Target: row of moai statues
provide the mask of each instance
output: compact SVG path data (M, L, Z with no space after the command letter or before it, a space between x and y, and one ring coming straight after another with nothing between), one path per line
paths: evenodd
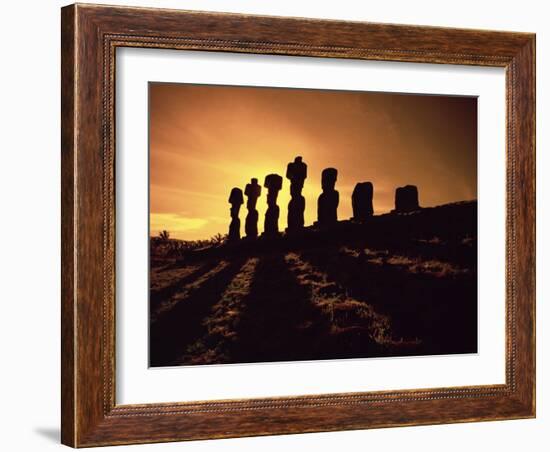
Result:
M287 165L286 177L290 180L291 199L288 206L287 229L288 233L296 232L302 229L304 225L305 199L302 194L304 183L307 176L307 165L302 161L302 157L298 156L295 160ZM267 207L264 224L264 237L276 237L279 233L279 223L280 209L276 202L283 183L283 177L277 174L270 174L265 177L263 186L267 189ZM257 201L261 194L261 187L256 178L252 178L250 183L246 185L244 194L247 198L247 214L245 222L245 233L247 238L256 238L258 234L258 212L256 208ZM230 241L240 240L240 227L239 210L244 201L241 189L233 188L228 201L232 206L230 210L232 220L230 225L228 237Z
M307 174L307 165L299 156L287 165L286 177L290 182L290 189L291 199L288 205L287 227L286 231L290 234L301 231L304 227L305 199L302 192ZM339 193L335 188L338 172L336 168L327 168L322 171L322 192L318 198L316 227L329 227L334 225L338 222L337 211L339 203ZM283 184L283 178L277 174L270 174L265 177L263 186L267 189L267 209L265 215L263 236L274 237L279 235L279 222L280 210L276 200ZM352 195L353 221L364 222L373 216L373 196L374 190L372 182L361 182L356 184ZM258 179L252 178L245 188L244 194L247 198L247 214L245 222L245 234L248 239L258 238L258 212L256 208L257 201L261 194L262 187L258 184ZM412 185L396 188L395 201L395 209L391 212L404 213L419 210L417 187ZM239 210L244 201L242 189L234 187L231 191L229 199L231 219L228 237L229 241L238 241L240 237L240 227Z

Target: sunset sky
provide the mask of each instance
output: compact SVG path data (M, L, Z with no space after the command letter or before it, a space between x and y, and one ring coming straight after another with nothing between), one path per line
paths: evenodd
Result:
M351 195L356 182L371 181L374 186L374 205L375 215L393 210L395 188L408 184L418 185L420 205L424 207L477 198L477 98L361 92L150 83L150 233L154 236L166 228L172 237L187 240L207 239L217 233L227 234L230 220L228 199L232 186L243 189L253 176L262 184L267 173L278 173L284 178L287 164L300 154L309 168L303 192L306 201L305 222L308 226L316 220L317 198L321 192L321 171L328 166L338 168L336 188L340 192L339 220L348 219L352 216ZM278 200L281 211L279 222L280 231L286 227L287 207L290 197L289 180L285 179ZM263 218L266 207L266 189L262 187L262 195L258 201L259 231L263 231ZM242 235L247 207L243 205L240 214Z

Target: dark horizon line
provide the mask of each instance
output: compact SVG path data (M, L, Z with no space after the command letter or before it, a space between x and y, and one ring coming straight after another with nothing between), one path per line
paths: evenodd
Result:
M477 198L472 198L474 199L469 199L457 201L453 201L448 203L432 206L420 207L417 212L422 210L436 208L458 204L465 203L479 202ZM190 240L182 239L169 238L169 240L177 240L191 242L202 241L206 241L217 235L226 236L227 234L218 232L206 238L198 239L194 239ZM372 214L371 218L384 216L385 215L391 215L395 212L392 209L391 211L379 214ZM346 221L351 221L354 219L352 217L346 219L338 220L338 223ZM170 234L170 230L166 229L159 229L160 232L166 231ZM305 228L303 229L313 227L314 223L303 227ZM150 234L149 238L158 238L158 235L152 235ZM281 235L285 233L285 231L281 231ZM149 212L149 216L152 214Z

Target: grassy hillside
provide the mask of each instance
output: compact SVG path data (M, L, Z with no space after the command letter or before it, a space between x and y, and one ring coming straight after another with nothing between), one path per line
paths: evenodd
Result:
M152 366L305 360L436 354L467 353L477 352L477 202L466 202L425 209L405 215L388 214L374 217L365 225L343 220L328 231L308 227L299 235L226 244L219 238L196 245L168 240L152 242L150 284L150 357Z

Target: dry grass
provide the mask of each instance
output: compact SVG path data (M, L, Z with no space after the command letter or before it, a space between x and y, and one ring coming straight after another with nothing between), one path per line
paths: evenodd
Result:
M167 299L162 301L157 308L153 310L151 314L151 322L153 323L161 316L168 312L178 303L183 302L195 292L201 288L212 277L228 267L229 263L226 261L222 261L211 270L205 273L190 283L184 285L175 292L172 296Z
M160 268L152 268L150 274L150 291L153 293L164 290L173 284L174 280L178 280L187 277L199 268L199 265L190 265L185 267L171 268L162 267Z
M413 274L422 274L439 278L455 277L468 274L470 270L453 264L435 259L424 259L418 256L413 257L402 255L390 255L389 250L374 250L370 249L358 250L342 247L339 251L356 258L361 258L368 263L381 266L385 265L394 266ZM430 243L441 243L436 237L430 241Z
M310 301L330 319L332 334L361 330L366 332L370 338L380 345L390 344L394 342L391 336L389 317L376 313L368 303L354 299L348 295L345 289L336 283L328 279L327 275L315 269L309 263L302 261L297 253L289 253L285 256L285 260L301 285L308 287L311 295Z
M182 360L190 364L206 364L214 362L221 363L229 361L224 350L224 345L237 339L236 329L241 318L244 300L249 293L259 259L250 257L245 263L238 274L231 282L223 293L218 303L213 306L211 314L203 322L207 329L206 336L187 347Z
M151 240L151 304L150 355L154 366L181 364L210 364L356 358L361 357L467 353L477 351L477 272L476 203L424 209L413 215L381 215L364 225L342 222L333 232L309 228L302 236L282 237L278 240L249 242L228 246L217 243L201 244L162 239Z

